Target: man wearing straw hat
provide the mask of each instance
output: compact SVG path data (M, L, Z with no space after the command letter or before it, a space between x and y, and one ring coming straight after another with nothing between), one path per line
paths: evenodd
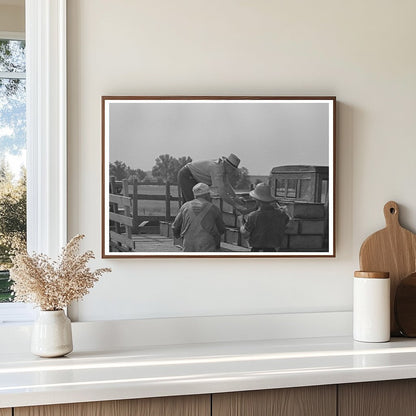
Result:
M183 237L183 251L188 252L208 252L219 251L221 234L225 233L225 226L219 208L211 203L210 190L209 186L203 183L198 183L193 188L194 199L182 205L172 225L174 237L178 238Z
M236 208L241 213L247 213L247 208L243 205L243 201L236 195L234 190L231 185L229 178L238 168L240 160L235 154L231 153L228 157L221 157L216 160L193 161L185 165L178 173L178 183L181 190L183 202L191 201L194 197L192 189L197 183L203 183L211 187L211 192L220 196L225 201Z
M265 183L260 183L248 194L257 201L257 210L249 214L245 222L243 218L243 223L240 228L241 233L244 238L248 239L252 252L275 252L279 250L289 218L286 212L278 205L276 200L271 194L270 186Z

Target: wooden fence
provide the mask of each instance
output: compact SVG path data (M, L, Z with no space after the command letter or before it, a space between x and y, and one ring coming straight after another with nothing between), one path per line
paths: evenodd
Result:
M110 243L113 248L122 251L134 251L134 236L148 232L152 233L155 229L159 227L158 223L161 221L171 222L174 218L171 214L171 202L177 201L179 207L180 203L180 196L171 196L171 184L165 183L165 194L145 194L137 192L141 184L135 179L130 182L126 179L117 182L114 177L110 177L110 186L109 195L110 211L109 215L110 223ZM139 215L140 201L165 201L165 211L164 215Z

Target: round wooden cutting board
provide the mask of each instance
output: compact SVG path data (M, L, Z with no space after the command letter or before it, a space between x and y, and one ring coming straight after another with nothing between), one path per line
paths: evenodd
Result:
M395 336L400 335L400 331L394 317L394 303L397 287L401 280L410 274L416 271L416 235L401 226L399 220L399 208L397 202L391 201L385 204L384 209L384 214L386 222L386 228L376 232L368 237L362 244L359 257L360 267L361 271L381 271L390 273L391 289L390 301L391 307L391 335Z

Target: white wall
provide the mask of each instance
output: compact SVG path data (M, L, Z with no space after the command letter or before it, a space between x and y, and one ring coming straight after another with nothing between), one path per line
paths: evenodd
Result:
M348 2L334 0L274 0L178 0L174 1L114 0L68 0L69 180L69 237L79 232L86 234L84 248L93 249L98 258L94 266L112 266L112 274L104 276L91 292L72 312L72 317L82 321L93 320L178 316L352 310L351 278L358 265L359 245L367 235L384 226L383 204L392 199L400 203L402 224L416 231L415 164L416 138L416 50L414 46L416 5L415 1L355 0ZM337 153L337 198L336 202L337 254L335 259L136 259L100 260L101 227L100 218L101 159L100 100L101 95L336 95L338 100Z
M24 3L21 1L14 1L16 2L9 1L8 4L0 4L0 32L25 32L25 18Z

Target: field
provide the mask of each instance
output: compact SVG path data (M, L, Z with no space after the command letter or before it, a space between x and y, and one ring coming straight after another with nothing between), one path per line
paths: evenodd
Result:
M166 205L165 201L151 200L138 200L138 216L165 216L166 210ZM166 191L165 185L138 185L138 194L153 195L165 195ZM171 216L176 216L179 209L179 201L170 201L171 212ZM173 185L170 188L170 194L173 198L178 196L178 190L177 186Z
M166 188L165 185L145 185L139 184L138 187L138 194L157 195L165 195ZM176 197L178 196L178 187L175 185L171 185L170 188L170 192L171 196Z

